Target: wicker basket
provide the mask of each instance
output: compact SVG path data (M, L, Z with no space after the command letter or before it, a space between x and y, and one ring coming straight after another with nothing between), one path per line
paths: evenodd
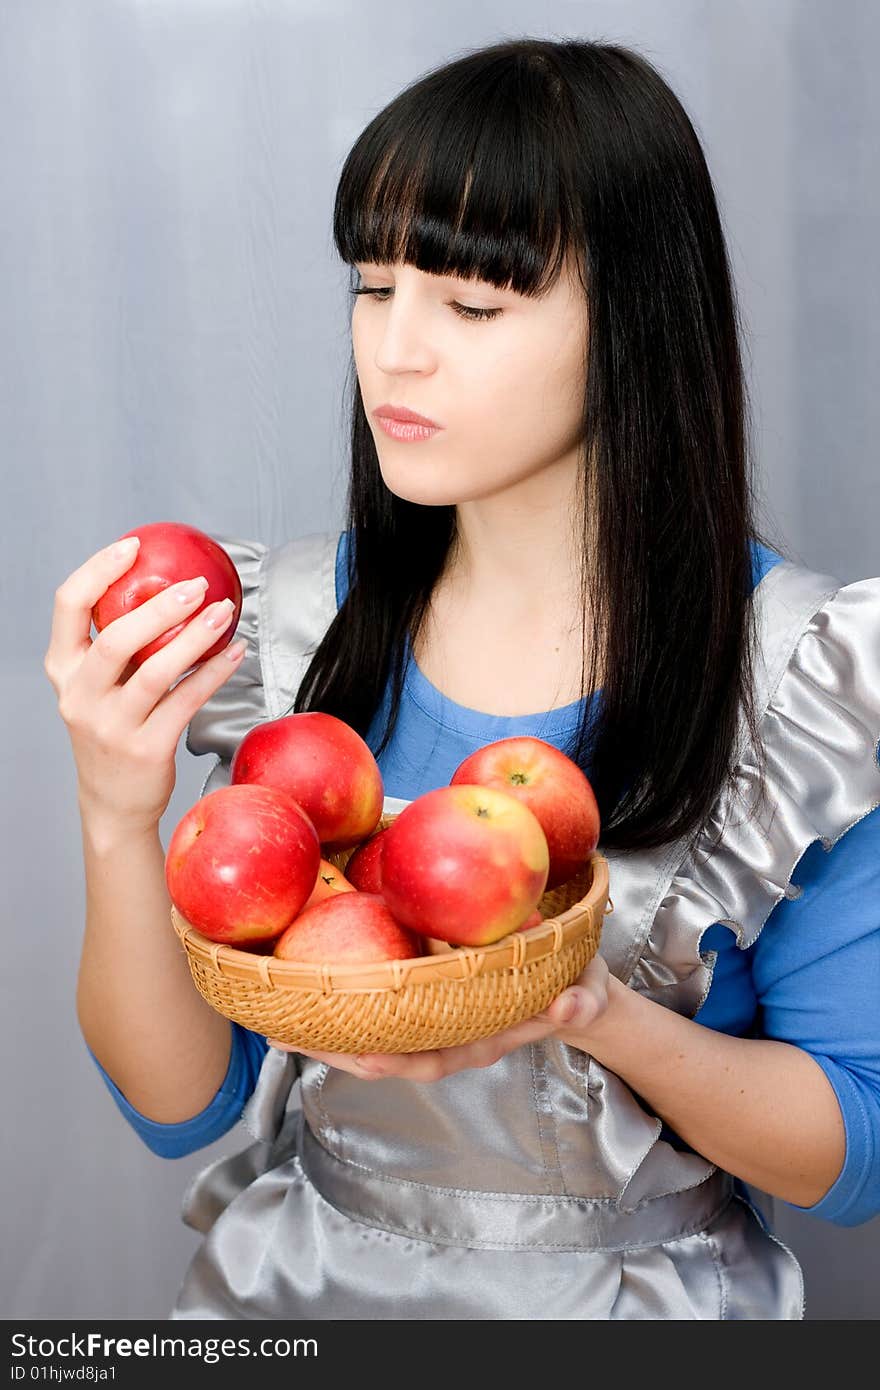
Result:
M213 942L193 928L172 905L171 920L185 950L195 986L216 1011L249 1029L294 1047L333 1052L413 1052L460 1044L493 1034L544 1009L581 973L598 948L603 916L612 909L607 859L596 851L580 874L545 894L538 905L546 920L484 947L456 947L439 954L369 964L299 964ZM343 871L355 847L326 857ZM385 813L376 830L388 827L398 813Z

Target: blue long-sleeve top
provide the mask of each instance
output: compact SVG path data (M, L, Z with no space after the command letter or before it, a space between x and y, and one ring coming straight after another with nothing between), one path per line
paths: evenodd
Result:
M802 895L778 902L751 948L739 949L729 928L716 922L702 935L701 950L717 951L711 987L695 1019L701 1024L726 1034L783 1040L806 1051L825 1073L839 1102L846 1135L846 1154L840 1174L820 1202L799 1210L842 1227L860 1225L880 1213L880 1037L877 1003L880 993L880 807L852 826L828 852L819 840L807 848L795 871ZM478 747L503 738L529 733L561 748L578 720L580 700L539 715L492 716L450 701L423 675L410 650L402 703L393 736L379 760L386 795L411 800L429 789L447 784L458 764ZM256 1082L267 1047L266 1039L233 1022L231 1055L226 1077L210 1105L190 1120L163 1125L138 1113L91 1054L122 1114L154 1153L169 1158L184 1156L218 1139L237 1123ZM336 600L341 605L347 590L346 562L350 533L342 533L336 554ZM753 546L753 585L783 557L756 542ZM365 738L374 751L384 729L389 690Z

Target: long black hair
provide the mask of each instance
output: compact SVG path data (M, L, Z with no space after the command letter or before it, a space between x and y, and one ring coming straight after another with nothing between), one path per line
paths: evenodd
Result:
M601 847L645 850L684 836L694 844L723 785L738 791L734 768L741 718L761 755L751 681L756 628L751 600L751 539L772 545L756 529L748 438L750 426L733 283L711 179L695 129L669 85L641 54L621 46L573 39L553 41L525 37L467 52L406 86L363 130L344 162L335 199L333 230L338 255L353 269L353 262L408 263L428 273L474 277L530 297L547 290L573 255L590 324L583 408L583 625L582 695L592 692L602 656L601 717L592 718L588 701L566 752L588 773L601 815ZM347 388L351 398L351 464L345 529L351 530L347 596L310 662L292 709L333 712L365 736L390 679L390 707L377 757L393 732L402 694L406 636L415 640L457 534L455 505L423 506L392 494L383 480L351 359Z

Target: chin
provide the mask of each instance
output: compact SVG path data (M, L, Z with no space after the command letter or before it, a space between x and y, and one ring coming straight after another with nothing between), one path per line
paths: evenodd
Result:
M389 491L403 500L423 506L453 506L462 500L460 494L449 488L448 480L432 479L427 475L427 470L418 475L415 469L384 468L380 462L380 471L384 482Z

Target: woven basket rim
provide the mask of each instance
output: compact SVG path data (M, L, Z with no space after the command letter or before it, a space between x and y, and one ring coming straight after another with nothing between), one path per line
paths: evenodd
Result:
M188 955L225 977L285 990L330 993L357 993L387 989L398 990L409 984L428 984L438 980L465 979L510 967L518 967L551 956L588 932L598 932L605 914L614 909L609 898L609 870L607 858L598 849L590 855L586 865L593 871L587 894L562 912L527 930L514 932L496 942L481 947L458 947L447 953L371 963L312 964L283 960L212 941L192 926L172 904L171 922Z

